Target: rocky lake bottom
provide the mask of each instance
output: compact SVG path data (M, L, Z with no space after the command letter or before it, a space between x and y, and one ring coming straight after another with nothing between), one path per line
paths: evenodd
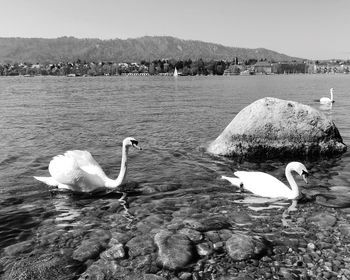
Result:
M3 279L59 279L99 280L106 279L189 280L206 279L210 280L253 279L350 279L350 208L332 208L322 199L316 199L305 196L299 203L297 211L287 212L290 202L284 201L273 203L258 200L252 204L250 194L233 192L189 193L181 197L168 197L157 199L160 194L147 188L141 196L130 195L127 199L127 212L124 208L119 194L110 194L99 197L77 196L67 193L53 192L52 198L56 205L56 213L43 213L46 217L30 238L5 248L0 261Z

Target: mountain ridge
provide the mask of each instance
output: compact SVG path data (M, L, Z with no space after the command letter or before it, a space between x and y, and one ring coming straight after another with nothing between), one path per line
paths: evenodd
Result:
M170 36L143 36L143 37L123 39L111 39L105 40L94 38L89 38L81 39L73 37L45 38L32 38L4 37L0 38L0 63L28 62L33 63L54 63L62 61L75 61L79 59L87 61L104 61L127 62L135 62L143 60L173 59L180 60L196 60L201 58L204 60L232 60L237 56L239 60L258 59L256 60L266 59L270 61L285 61L302 60L302 58L293 57L264 48L254 48L256 49L223 46L225 45L195 40L185 40Z

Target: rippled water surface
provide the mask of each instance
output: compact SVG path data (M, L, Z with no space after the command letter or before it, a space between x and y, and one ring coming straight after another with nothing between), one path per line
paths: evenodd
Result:
M132 190L128 197L128 205L136 223L158 213L166 223L174 211L194 207L200 212L217 214L244 210L248 208L234 201L241 198L233 195L234 191L227 182L220 179L223 174L230 176L236 169L265 171L285 181L284 176L285 161L268 161L260 163L237 162L224 158L210 156L205 151L206 145L217 137L239 111L257 99L268 96L297 101L324 111L336 124L346 144L350 145L350 75L276 75L272 76L198 77L130 77L79 77L75 78L57 77L0 77L0 126L1 130L0 149L0 250L10 245L29 240L31 245L29 250L39 250L43 243L36 240L57 231L67 232L75 228L99 228L120 227L125 231L129 230L129 220L125 217L125 224L115 224L103 216L106 210L110 212L120 195L103 195L99 197L79 196L57 192L33 179L33 175L44 176L48 174L47 167L51 157L70 149L85 149L90 151L110 177L115 178L118 174L121 155L121 141L128 136L134 136L143 147L142 151L130 150L130 156L127 188ZM338 158L304 163L313 175L306 189L313 190L333 186L350 187L350 151ZM331 86L335 89L335 102L332 108L322 108L316 100L323 96L328 96Z

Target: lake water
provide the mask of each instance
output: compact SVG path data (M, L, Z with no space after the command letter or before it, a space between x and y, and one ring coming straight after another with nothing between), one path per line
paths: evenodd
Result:
M297 101L319 109L333 119L341 134L345 144L350 145L350 75L273 75L269 76L199 77L105 77L36 77L32 78L16 77L0 77L0 126L1 130L0 151L0 251L7 246L30 240L30 250L39 251L48 247L41 240L58 230L65 234L75 228L109 228L113 226L103 215L103 209L109 209L118 196L76 197L66 193L56 193L53 189L33 179L33 175L46 176L48 164L52 157L71 149L89 150L105 171L112 179L118 176L121 153L121 142L126 137L131 136L136 138L143 150L130 149L129 158L128 187L136 190L128 196L128 206L137 223L153 215L161 215L166 223L173 212L191 206L206 215L248 210L248 206L243 206L234 202L234 190L229 183L220 179L221 175L231 176L235 170L259 170L267 172L285 181L284 175L285 161L267 161L258 163L236 162L226 158L214 157L205 152L206 145L216 138L241 109L258 99L268 96ZM335 159L304 162L312 176L305 190L336 186L350 186L350 151ZM332 109L322 108L316 100L323 96L328 96L331 86L335 91L335 102ZM130 230L126 223L120 226L123 231ZM306 205L311 210L317 205L310 202ZM59 245L75 249L74 245Z

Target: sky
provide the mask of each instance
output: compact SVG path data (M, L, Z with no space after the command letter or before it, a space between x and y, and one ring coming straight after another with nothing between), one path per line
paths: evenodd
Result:
M146 36L171 36L187 40L197 40L225 45L232 47L255 48L265 48L295 57L310 59L350 59L350 0L209 0L67 0L0 0L0 37L47 38L55 38L65 36L72 36L78 38L120 39L135 38Z

